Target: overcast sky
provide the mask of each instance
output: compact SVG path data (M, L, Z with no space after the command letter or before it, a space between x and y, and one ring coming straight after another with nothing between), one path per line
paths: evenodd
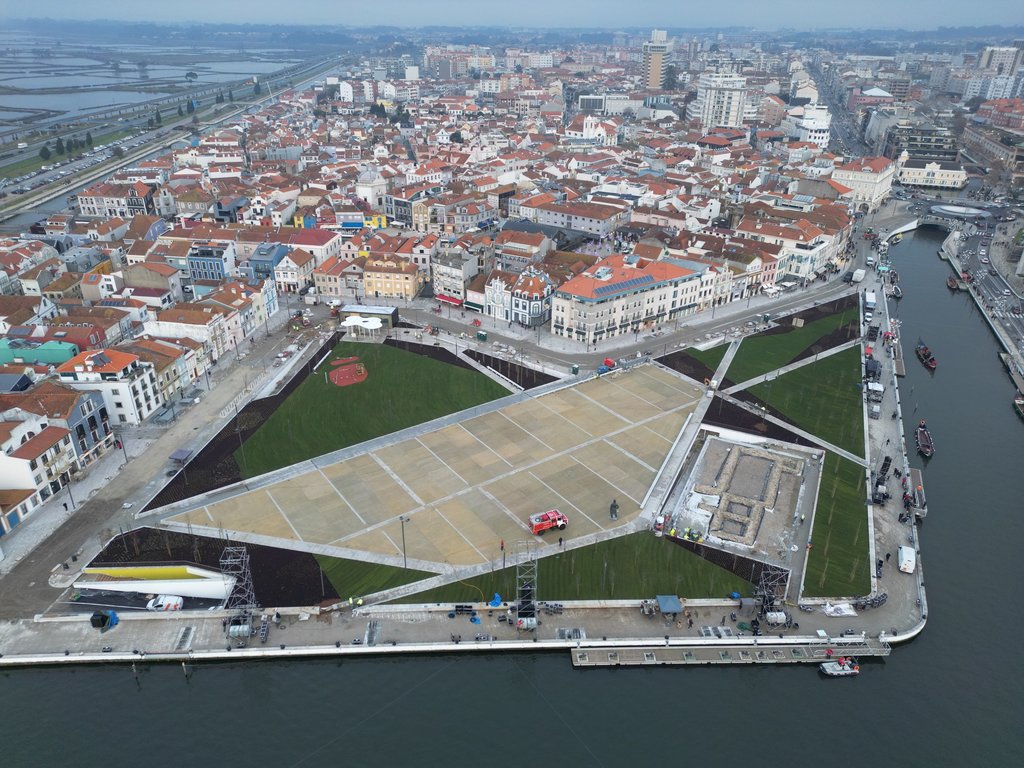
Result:
M768 29L830 27L903 27L917 29L944 26L1023 23L1024 13L1020 0L846 0L734 0L720 3L692 0L521 0L498 2L491 0L389 0L377 3L360 0L246 0L242 2L211 2L207 0L174 0L154 3L137 0L104 0L90 3L79 0L35 0L29 3L0 0L0 18L57 17L68 19L110 19L156 21L191 21L350 25L395 24L405 26L482 24L575 27L628 27L645 26L690 27L745 25Z

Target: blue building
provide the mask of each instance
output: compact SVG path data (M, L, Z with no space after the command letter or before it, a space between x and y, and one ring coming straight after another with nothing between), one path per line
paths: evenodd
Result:
M246 262L239 267L239 273L242 278L248 280L273 280L275 268L289 252L289 248L285 245L267 242L260 244Z
M235 244L230 241L198 241L193 243L188 253L187 261L189 276L192 281L220 281L235 275Z

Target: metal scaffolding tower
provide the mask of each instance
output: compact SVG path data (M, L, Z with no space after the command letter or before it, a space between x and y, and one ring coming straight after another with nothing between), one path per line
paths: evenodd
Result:
M219 562L220 568L225 577L234 578L234 584L224 607L232 613L227 627L250 625L252 617L258 612L260 607L255 594L248 552L244 546L228 546L223 550Z
M537 609L536 605L538 574L537 544L533 541L517 541L516 550L516 609L518 621L517 626L522 629L535 629L537 622Z
M761 610L766 611L771 610L777 601L784 600L788 585L790 570L769 564L764 564L759 578L756 593L761 602Z

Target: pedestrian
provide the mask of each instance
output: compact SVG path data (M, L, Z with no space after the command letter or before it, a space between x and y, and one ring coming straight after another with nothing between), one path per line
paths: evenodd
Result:
M68 505L65 501L65 503L63 503L63 507L66 512L68 509Z
M885 557L885 561L887 562L889 561L891 557L891 553L887 553Z
M563 546L563 537L559 537L558 542L559 548L562 548Z

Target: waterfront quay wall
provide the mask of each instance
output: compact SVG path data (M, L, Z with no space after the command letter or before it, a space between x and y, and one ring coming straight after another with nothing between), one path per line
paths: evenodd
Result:
M7 625L0 630L0 667L51 666L73 664L199 663L203 662L450 653L568 651L596 654L583 666L633 664L625 658L612 662L617 651L644 650L637 663L812 663L826 660L830 655L887 656L893 643L909 639L913 632L845 635L841 618L800 616L807 624L832 624L827 632L782 633L761 635L681 636L665 616L644 617L638 609L639 601L586 601L564 605L565 614L547 618L535 632L517 632L506 624L497 629L485 603L475 604L486 624L482 626L448 618L452 605L415 606L411 605L375 606L325 617L290 611L284 618L288 631L272 628L269 642L262 644L252 638L244 648L223 636L222 616L190 611L176 616L125 615L117 627L104 634L90 626L88 615L43 618ZM686 608L704 617L738 608L734 601L687 600ZM594 635L554 629L558 627L589 626ZM505 637L470 632L506 632ZM717 623L717 617L698 620ZM357 630L362 637L351 639Z

